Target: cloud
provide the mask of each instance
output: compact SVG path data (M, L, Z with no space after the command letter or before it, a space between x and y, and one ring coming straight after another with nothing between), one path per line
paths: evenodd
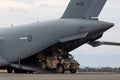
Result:
M10 2L21 2L27 4L32 4L36 1L38 0L0 0L1 3L1 1Z
M18 12L25 13L27 12L23 9L19 8L17 8L17 9L12 7L11 6L10 11Z
M55 19L61 17L69 1L70 0L63 0L65 1L57 0L58 1L54 0L30 0L31 4L30 5L28 0L0 0L0 26L9 26L11 24L18 25L30 23L35 22L39 20L41 21L42 20L46 20ZM51 2L53 3L50 3Z
M8 9L12 7L19 8L27 8L31 7L31 5L25 4L22 2L15 2L4 0L6 1L0 1L0 9Z
M13 1L23 2L27 4L31 4L35 2L33 1L37 1L35 0L10 0Z

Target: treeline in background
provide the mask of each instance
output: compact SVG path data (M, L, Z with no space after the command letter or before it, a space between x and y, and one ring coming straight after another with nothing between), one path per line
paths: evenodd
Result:
M79 72L113 72L120 73L120 67L118 68L105 67L100 68L96 68L84 67L86 68L81 68L80 67Z

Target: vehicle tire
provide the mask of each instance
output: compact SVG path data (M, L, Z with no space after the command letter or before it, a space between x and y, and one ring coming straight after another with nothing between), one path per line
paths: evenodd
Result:
M70 71L72 74L76 73L77 70L73 67L75 66L73 65L70 66Z
M42 61L41 64L41 69L46 70L47 68L47 63L44 61Z
M12 73L14 71L12 70L14 69L11 68L7 69L8 74L9 73Z
M57 72L60 73L64 73L65 71L64 66L62 64L58 64L57 67Z
M70 69L70 72L73 74L75 74L77 70L75 69Z

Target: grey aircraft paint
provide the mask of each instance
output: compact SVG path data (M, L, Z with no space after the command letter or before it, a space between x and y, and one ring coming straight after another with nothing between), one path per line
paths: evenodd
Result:
M22 26L8 28L2 29L0 29L0 66L7 65L13 62L18 61L19 58L24 59L37 53L38 52L39 52L50 46L59 42L63 42L70 41L76 39L80 39L84 38L87 39L89 38L94 40L95 37L95 40L97 36L104 33L104 32L110 28L115 24L111 23L95 20L89 17L82 16L80 16L85 18L80 18L79 15L77 19L76 16L71 18L71 16L67 16L67 18L65 18L66 12L64 13L65 15L61 19L49 21L42 22L25 25L20 25ZM84 1L82 0L75 0L71 0L70 4L74 4L78 3L80 1ZM100 4L104 5L105 3L105 0L101 0L101 2L104 1L104 2ZM100 11L95 13L95 15L99 15L101 8ZM89 0L90 1L95 2L95 0ZM90 43L88 39L89 44L93 44L92 43L91 41ZM92 4L93 7L96 4ZM98 7L100 6L102 5L98 5ZM77 12L71 14L73 14L73 15ZM87 0L84 0L86 2ZM73 3L72 1L73 1L75 2ZM91 35L93 36L88 36Z

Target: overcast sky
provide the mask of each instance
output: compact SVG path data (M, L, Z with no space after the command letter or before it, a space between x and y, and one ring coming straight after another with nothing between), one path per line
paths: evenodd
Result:
M11 24L15 25L13 26L25 24L32 23L39 21L44 21L53 19L57 19L62 16L62 15L68 4L69 0L0 0L0 27L10 27ZM116 67L120 67L120 47L110 46L102 46L95 48L92 47L87 44L86 44L71 52L75 57L75 58L81 65L82 66L98 67L107 66ZM106 21L115 23L115 27L114 27L108 31L104 34L103 38L99 39L103 41L109 41L120 42L120 0L108 0L108 1L106 4L99 17L101 21Z

